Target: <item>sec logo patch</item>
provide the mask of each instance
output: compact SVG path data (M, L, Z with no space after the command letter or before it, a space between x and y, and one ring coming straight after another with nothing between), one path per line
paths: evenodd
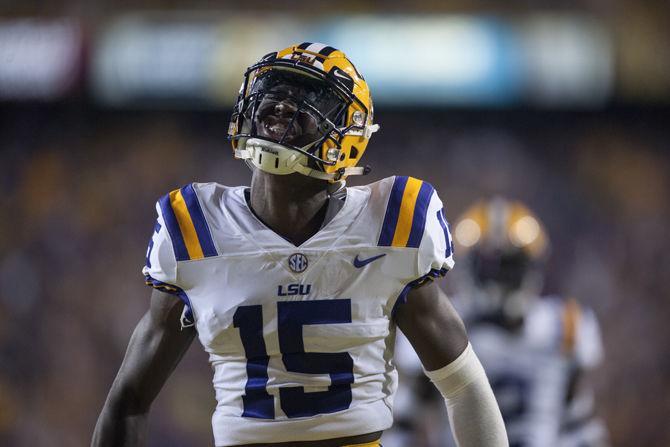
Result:
M296 253L289 256L288 261L288 265L291 270L296 273L301 273L307 269L308 265L308 261L306 256L300 253Z

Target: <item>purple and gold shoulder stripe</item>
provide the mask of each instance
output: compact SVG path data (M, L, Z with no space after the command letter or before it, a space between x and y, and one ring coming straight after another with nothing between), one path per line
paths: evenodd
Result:
M444 211L444 207L437 212L437 219L442 229L445 238L446 248L445 253L445 257L448 258L454 253L454 243L452 237L451 238L450 226L445 216Z
M433 187L428 183L412 177L402 176L396 176L391 190L383 223L378 243L379 246L403 247L419 248L424 233L428 208L434 191Z
M195 260L218 255L217 251L208 225L192 183L168 193L159 199L159 203L164 220L173 245L176 261Z

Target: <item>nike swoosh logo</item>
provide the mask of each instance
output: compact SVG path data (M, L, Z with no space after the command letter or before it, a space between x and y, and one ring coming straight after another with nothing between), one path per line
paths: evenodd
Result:
M385 254L386 253L374 256L364 259L359 259L357 254L353 262L354 267L359 268L360 268L372 262L385 256L387 255Z

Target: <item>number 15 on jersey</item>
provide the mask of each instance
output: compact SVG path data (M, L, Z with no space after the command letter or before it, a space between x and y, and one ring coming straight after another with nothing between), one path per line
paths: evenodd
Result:
M305 352L302 330L304 325L351 323L351 299L345 299L277 302L279 348L282 354L282 361L287 371L308 374L330 374L331 384L326 391L312 392L305 392L303 387L281 387L279 391L280 407L289 418L307 417L349 409L352 400L351 385L354 381L352 357L347 353L333 353ZM247 381L243 398L244 412L241 416L266 419L275 419L274 397L267 392L269 358L263 336L263 317L261 305L239 306L234 315L234 326L239 329L242 342L247 360Z

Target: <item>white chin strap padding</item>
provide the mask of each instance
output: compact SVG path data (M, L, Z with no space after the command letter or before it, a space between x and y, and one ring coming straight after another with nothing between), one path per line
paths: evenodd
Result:
M235 151L235 157L239 159L247 160L257 168L269 173L280 175L286 175L296 172L311 177L323 180L334 181L340 177L340 173L328 173L307 167L308 157L301 153L278 144L263 140L254 138L250 138L243 142ZM343 175L360 175L364 174L364 168L360 167L351 167L344 169ZM302 148L306 150L309 146Z
M235 157L241 159L248 160L259 169L266 172L278 175L286 175L296 172L293 166L299 163L307 163L307 156L278 144L263 140L251 138L244 142L242 146L235 151Z

